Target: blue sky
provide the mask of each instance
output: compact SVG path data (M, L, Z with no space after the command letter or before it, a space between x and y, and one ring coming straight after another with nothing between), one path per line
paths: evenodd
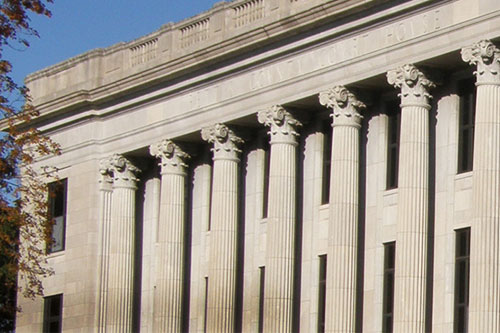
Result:
M110 46L121 41L129 41L154 31L169 22L177 22L211 8L217 0L100 0L54 0L54 4L48 4L52 14L52 18L40 17L32 17L32 26L39 32L40 38L29 38L31 46L26 49L19 46L4 50L4 57L12 62L13 68L13 77L17 83L22 83L26 75L92 49Z

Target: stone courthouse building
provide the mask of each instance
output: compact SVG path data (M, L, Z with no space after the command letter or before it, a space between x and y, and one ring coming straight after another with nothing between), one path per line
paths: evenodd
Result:
M56 273L44 280L45 296L33 302L19 299L24 311L17 317L17 332L324 332L500 332L500 48L500 0L237 0L218 3L210 10L130 42L91 51L30 75L26 80L41 114L38 125L62 146L62 155L39 162L59 167L60 183L52 185L51 212L56 221L48 261Z

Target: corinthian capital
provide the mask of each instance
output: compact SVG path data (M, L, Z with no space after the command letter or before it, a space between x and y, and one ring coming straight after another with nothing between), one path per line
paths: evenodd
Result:
M422 72L412 64L406 64L396 69L392 70L387 73L387 82L397 88L401 89L401 93L399 95L401 98L402 106L421 106L429 109L430 107L429 101L432 97L428 91L431 88L435 87L435 84L428 79L423 72Z
M220 159L227 159L232 160L239 161L238 154L242 151L237 147L245 142L241 138L235 135L233 131L229 129L226 125L218 123L212 126L203 128L201 131L202 139L214 145L213 146L212 150L214 153L213 160Z
M99 169L100 177L99 179L100 189L106 191L110 191L112 188L113 178L111 167L110 158L102 159L99 163Z
M478 84L491 84L496 85L500 84L500 75L499 77L500 68L499 59L500 51L490 40L482 40L477 43L467 47L462 48L461 53L463 61L478 67L474 73L476 76Z
M268 109L264 110L258 112L258 121L263 124L269 127L270 129L269 133L271 137L270 143L287 143L297 145L296 137L300 135L294 130L302 125L300 122L293 118L291 114L287 112L284 108L278 105L275 105Z
M136 167L129 161L122 156L123 155L115 154L105 160L101 161L101 170L100 168L101 175L112 175L113 179L113 183L115 187L130 187L135 188L135 185L138 180L135 176L136 172L137 173L141 171Z
M319 98L320 104L332 110L333 125L336 126L343 125L359 127L363 118L359 111L365 108L365 104L358 100L355 95L348 90L343 86L336 86L319 94Z
M151 155L161 159L161 163L160 164L162 168L161 173L164 174L177 174L186 175L186 170L187 165L183 162L191 157L179 148L179 147L170 140L165 139L149 147Z

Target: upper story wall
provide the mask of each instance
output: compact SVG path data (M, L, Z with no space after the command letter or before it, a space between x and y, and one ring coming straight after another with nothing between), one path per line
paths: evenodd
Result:
M257 47L278 42L282 38L312 28L325 22L344 18L383 3L396 2L392 0L237 0L229 2L216 3L211 10L174 24L168 23L155 32L127 43L120 43L104 49L96 49L34 73L26 77L26 82L39 109L43 112L75 105L84 101L95 101L139 87L143 88L160 80L172 79L216 62L241 54L249 53Z

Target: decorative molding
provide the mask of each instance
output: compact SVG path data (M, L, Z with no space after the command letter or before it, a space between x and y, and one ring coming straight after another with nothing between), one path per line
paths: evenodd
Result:
M336 86L326 91L320 92L319 97L320 104L333 110L331 116L333 119L333 126L345 125L356 126L360 126L363 117L360 113L360 110L366 108L366 105L362 102L358 100L356 96L343 86Z
M212 126L203 128L201 131L202 139L208 142L213 144L212 150L214 154L213 159L226 159L239 161L238 155L242 151L237 147L245 142L225 125L220 123L218 123Z
M268 109L260 111L258 113L258 121L266 126L270 127L269 133L271 137L270 143L285 143L298 145L296 138L300 135L296 132L296 128L303 126L300 122L293 118L291 114L285 110L282 106L275 105Z
M399 95L401 98L402 107L407 106L418 106L430 109L429 101L432 97L428 92L429 89L435 87L435 84L427 78L425 74L412 64L406 64L398 68L387 72L387 82L397 88L401 89L401 93Z
M165 174L167 173L172 174L177 174L186 175L186 170L187 164L183 162L191 157L181 149L174 143L168 139L164 139L159 142L150 146L149 149L151 155L161 159L161 163L159 164L162 168L161 174Z
M120 154L115 154L107 159L101 161L101 165L100 172L102 177L107 175L113 178L113 187L135 187L135 183L139 180L135 176L136 172L137 173L141 171L136 167L129 161Z
M473 72L476 76L478 86L487 84L492 85L500 85L500 51L490 40L482 40L477 43L461 49L462 60L472 65L477 66L477 70Z

